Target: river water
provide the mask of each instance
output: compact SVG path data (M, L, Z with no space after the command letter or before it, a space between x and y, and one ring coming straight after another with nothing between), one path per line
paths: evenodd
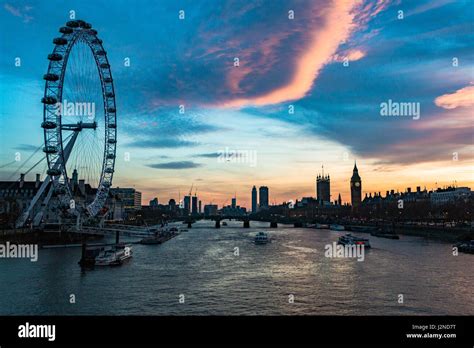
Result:
M373 237L367 234L354 234L370 238L372 249L366 251L364 260L325 257L325 246L337 240L344 232L298 228L280 225L276 228L269 228L267 223L251 222L251 229L242 229L242 222L232 222L218 230L209 222L199 221L192 228L161 245L133 245L133 259L119 267L103 268L82 272L77 263L80 258L81 248L41 249L37 263L22 259L0 259L0 315L22 314L41 315L303 315L474 315L474 255L464 254L453 256L450 244L402 235L400 241ZM252 241L256 231L267 231L272 243L256 246ZM71 294L75 295L75 303L70 303Z

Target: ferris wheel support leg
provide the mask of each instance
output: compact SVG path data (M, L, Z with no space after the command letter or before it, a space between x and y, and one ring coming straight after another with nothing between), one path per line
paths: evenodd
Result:
M76 230L78 233L81 229L81 216L78 212L76 219Z
M33 221L33 226L39 226L41 223L42 218L44 214L45 209L48 204L53 192L53 187L51 186L48 192L41 205L41 209L40 210L36 215Z
M45 179L37 192L30 203L27 209L22 214L18 219L16 223L16 227L19 228L23 227L33 210L36 205L43 194L45 190L51 181L51 177L48 175ZM53 168L58 169L61 165L65 165L70 155L76 140L79 133L80 132L76 131L74 133L64 150L64 164L58 161ZM51 187L45 200L44 205L48 203L52 193L53 188Z
M50 176L48 175L33 198L28 207L19 218L16 223L16 227L19 228L23 227L33 210L33 209L42 195L49 184L51 180Z

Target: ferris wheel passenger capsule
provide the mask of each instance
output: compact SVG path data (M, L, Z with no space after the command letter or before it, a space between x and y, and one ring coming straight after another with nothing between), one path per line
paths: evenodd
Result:
M43 152L44 152L48 154L53 154L58 152L57 147L55 146L50 145L48 146L43 147Z
M56 74L52 73L48 73L43 76L43 78L44 80L49 81L57 81L59 80L59 76Z
M66 24L67 27L74 28L78 28L79 26L79 25L78 21L74 20L70 21L69 20Z
M61 27L59 30L60 33L67 34L71 34L73 31L73 29L69 27Z
M43 97L41 100L41 102L48 105L52 105L57 104L57 100L56 98L51 96L46 96L48 97Z
M63 56L61 54L55 53L53 53L48 55L48 59L52 61L58 61L62 60Z
M57 45L66 45L67 43L67 39L60 37L61 38L57 38L53 39L53 43Z
M44 121L43 123L42 121L41 127L45 129L55 129L57 126L56 122L50 121Z

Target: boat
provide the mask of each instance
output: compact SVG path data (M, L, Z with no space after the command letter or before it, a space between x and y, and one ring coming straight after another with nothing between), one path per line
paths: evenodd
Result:
M163 228L156 232L152 236L146 237L139 241L140 244L150 245L161 244L178 235L179 233L178 228L174 227L169 228L165 227L167 228ZM185 230L182 229L181 231L187 231L187 229Z
M472 240L468 242L460 242L455 244L454 247L457 247L460 252L474 254L474 240Z
M371 246L369 240L364 238L357 237L350 234L346 234L346 235L339 237L338 243L336 244L345 245L362 245L366 248L371 248Z
M336 224L332 224L328 227L332 230L337 231L344 231L345 229L343 225Z
M222 224L223 226L227 226L228 225L227 222L224 221Z
M256 236L255 235L254 243L257 244L267 244L269 242L268 235L264 232L258 232Z
M99 254L95 259L95 266L113 266L120 265L126 260L132 257L132 247L127 245L121 244L116 245L109 249L102 250Z
M315 228L318 229L329 229L329 225L327 224L322 224L316 223Z

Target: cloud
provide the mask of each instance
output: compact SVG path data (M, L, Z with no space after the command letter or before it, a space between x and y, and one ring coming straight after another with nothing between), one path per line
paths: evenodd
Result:
M160 138L156 139L146 139L134 141L126 144L133 147L148 148L171 148L188 147L192 147L198 145L198 143L190 141L173 138Z
M324 22L311 33L309 44L295 62L294 72L288 84L273 90L267 94L251 98L245 98L228 101L223 103L222 106L227 107L239 107L249 105L254 105L259 106L264 105L275 104L300 99L307 95L311 88L321 69L335 53L340 44L348 39L355 26L353 22L354 16L353 10L359 2L355 1L340 0L336 0L324 10Z
M22 18L24 23L28 23L29 22L34 18L28 14L26 13L32 10L32 6L24 6L22 10L20 7L14 7L14 6L7 3L5 3L4 8L11 14L16 17Z
M349 50L342 53L335 54L333 60L339 62L343 62L346 58L350 61L356 61L361 59L366 56L366 53L360 49L351 49L353 50Z
M456 92L449 94L445 94L436 98L434 103L439 107L447 109L454 109L460 107L467 107L474 106L474 85L472 86L468 86L458 90Z
M199 7L200 14L204 19L196 29L194 36L187 38L186 50L182 49L182 32L173 33L177 40L167 44L167 53L156 57L151 54L148 59L158 59L162 64L148 68L136 83L141 84L146 92L147 103L154 106L187 104L208 107L235 108L270 105L297 100L309 95L323 69L331 62L341 45L346 45L358 30L366 27L368 22L390 5L393 1L343 0L278 1L256 2L250 6L243 6L241 1L228 0L211 7ZM353 61L365 56L363 50L345 48ZM292 21L287 14L289 9L294 10L295 17ZM239 67L234 66L234 58L239 58ZM235 13L246 13L240 17Z
M34 151L38 150L38 146L36 146L28 144L21 144L17 146L14 149L21 151Z
M148 167L156 169L187 169L201 167L202 165L203 164L192 162L194 161L174 161L176 162L172 162L153 164L147 165Z
M214 153L205 153L197 154L193 155L193 157L208 158L215 158L219 157L220 154L216 152Z

